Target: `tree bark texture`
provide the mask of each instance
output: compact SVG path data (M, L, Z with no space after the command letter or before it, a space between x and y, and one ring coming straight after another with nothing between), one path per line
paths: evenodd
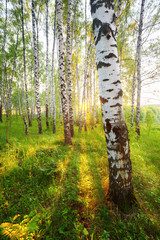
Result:
M1 85L1 96L0 111L0 121L3 122L2 113L3 115L3 111L4 95L4 91L3 86L4 88L3 83L4 72L5 62L5 51L6 37L7 21L7 0L6 1L5 16L5 26L4 30L3 45L3 53L2 66L2 70Z
M46 125L48 129L49 126L48 115L49 115L48 100L48 0L46 0L46 76L45 89L46 105Z
M35 24L35 12L34 14L35 9L34 4L34 0L32 0L32 21L33 37L34 53L34 68L35 84L36 100L37 115L38 121L39 131L40 135L42 133L42 129L41 114L41 105L40 101L39 86L39 74L38 61L37 56L38 58L37 45L36 37Z
M22 14L21 18L22 24L22 31L23 47L23 56L24 72L24 80L25 88L26 100L27 112L29 124L29 126L32 126L30 115L29 109L28 94L27 82L26 71L26 58L25 49L25 45L24 30L24 25L23 10L23 0L21 0L21 10Z
M12 104L11 100L12 92L12 85L15 71L16 67L16 59L17 55L18 41L18 32L17 34L17 38L15 48L15 52L13 65L12 74L10 86L9 91L9 110L11 113Z
M55 97L55 90L54 75L54 60L55 48L56 32L56 27L57 11L57 0L56 0L55 5L55 13L54 24L53 39L52 57L52 101L53 117L53 133L56 133L56 112Z
M142 0L141 5L140 19L139 24L138 38L137 43L137 99L136 116L136 131L139 136L140 134L140 109L141 93L141 55L142 39L143 23L144 10L145 0Z
M132 91L132 99L131 114L131 126L133 126L134 116L134 110L135 96L135 81L136 83L135 70L133 76Z
M72 97L72 90L71 73L71 4L72 4L71 0L68 0L68 11L67 28L67 92L68 96L69 112L69 119L70 127L71 137L75 136L74 135L74 129L73 114Z
M68 108L68 104L66 90L65 76L64 59L63 41L63 37L62 12L62 0L58 0L60 1L57 1L57 18L58 30L59 48L59 65L60 79L61 97L62 109L63 115L64 127L65 143L70 145L72 144L71 139L70 128L69 123Z
M132 181L132 168L130 158L130 152L128 136L128 132L124 117L123 111L122 100L122 92L120 79L119 66L119 62L117 50L117 45L115 33L116 33L116 17L114 11L114 0L91 0L91 12L93 20L93 29L96 49L97 67L99 80L100 96L101 103L102 109L102 117L104 128L106 141L107 145L107 149L109 165L109 194L113 202L117 203L119 205L129 204L134 200Z
M87 73L86 67L87 63L87 0L85 0L85 59L84 74L84 83L85 81L84 88L84 96L83 94L84 98L83 100L84 102L84 130L87 131L86 118L86 89Z

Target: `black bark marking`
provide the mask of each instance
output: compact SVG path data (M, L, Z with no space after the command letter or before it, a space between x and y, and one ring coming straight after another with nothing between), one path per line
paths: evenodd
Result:
M117 96L112 99L119 99L117 98L122 97L123 93L123 92L124 91L120 90L117 95Z
M112 89L110 89L105 91L109 92L112 92L114 90Z
M109 46L113 47L116 47L117 49L117 44L113 44Z
M116 84L121 83L120 80L118 80L114 82L111 84Z
M113 31L110 27L108 23L102 23L99 19L95 18L93 21L93 32L95 29L95 27L99 28L97 27L101 26L99 30L98 36L95 42L95 46L100 40L103 33L107 38L109 40L111 36L111 34L114 39L116 42L115 36Z
M111 129L111 125L109 121L111 121L109 119L105 119L107 132L110 133Z
M117 59L116 63L119 63L119 59Z
M119 103L118 103L114 105L109 106L112 107L121 107L123 105Z
M109 53L106 57L105 55L105 59L116 58L118 57L114 54L113 53Z
M100 97L100 100L102 104L107 103L109 101L107 99Z
M98 3L94 4L92 3L95 2L91 0L91 14L95 13L97 9L103 5L104 4L99 1Z
M109 79L104 79L101 81L109 81Z
M105 63L100 61L97 65L97 69L104 67L110 67L112 65L109 63Z
M110 23L116 23L117 19L116 15L115 14L114 12L112 22Z
M100 54L102 54L106 51L101 51Z
M109 111L105 111L106 115L108 112Z

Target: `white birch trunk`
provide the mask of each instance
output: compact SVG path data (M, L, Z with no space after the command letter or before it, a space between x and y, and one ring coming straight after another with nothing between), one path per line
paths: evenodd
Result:
M68 11L67 28L67 92L68 96L69 110L69 119L70 127L71 137L75 136L74 135L74 131L73 114L72 97L72 91L71 74L71 29L71 4L72 4L71 0L68 0Z
M55 13L54 24L53 39L52 57L52 102L53 118L53 133L56 133L56 112L55 97L55 90L54 75L54 59L55 49L56 33L56 27L57 11L57 0L56 0L55 5Z
M143 22L144 10L145 0L142 0L141 5L140 19L139 26L138 36L137 45L137 99L136 116L136 131L139 136L140 134L140 109L141 93L141 54L142 40Z
M12 74L10 86L9 91L9 108L11 114L12 103L11 101L12 91L12 85L15 71L16 67L16 58L17 54L18 42L18 34L17 32L17 37L15 49L15 53L13 65Z
M49 109L48 108L48 0L46 0L46 75L45 90L46 106L46 124L47 128L49 127L48 114Z
M2 66L2 70L1 85L1 96L0 111L0 121L3 122L2 113L3 115L3 104L5 100L4 99L4 91L3 86L4 88L3 83L4 72L5 62L5 51L6 37L7 21L7 0L4 2L6 3L5 14L5 26L4 30L3 45L3 53Z
M133 76L132 91L132 100L131 115L131 126L133 126L134 116L134 109L135 95L135 81L136 83L135 70Z
M57 17L58 23L57 21L58 29L59 47L59 63L60 81L61 95L61 99L63 115L64 127L65 143L68 144L72 144L71 139L70 129L69 124L68 107L67 97L66 90L65 77L64 60L63 40L63 36L62 13L62 0L59 0L57 3Z
M124 118L122 102L122 92L120 79L119 66L119 61L117 51L117 46L115 32L116 34L116 17L114 11L114 0L91 0L91 12L93 20L93 29L95 37L96 52L97 64L98 75L99 79L100 97L101 102L102 106L102 117L104 128L107 146L108 157L109 165L109 193L112 200L119 205L130 204L134 198L133 194L132 177L132 168L130 158L130 153L127 127Z
M32 23L33 37L34 53L34 68L35 84L36 100L37 115L38 121L39 132L40 134L42 133L42 129L41 114L41 105L40 101L39 86L39 69L38 58L37 43L36 39L35 22L35 15L34 10L35 12L34 4L34 0L31 0L32 6Z
M29 124L29 126L32 126L30 115L29 109L28 94L27 80L26 73L26 60L25 49L25 45L24 30L24 26L23 11L23 0L21 0L21 9L22 17L21 15L22 27L22 31L23 47L23 56L24 72L24 80L25 88L26 100L27 112Z

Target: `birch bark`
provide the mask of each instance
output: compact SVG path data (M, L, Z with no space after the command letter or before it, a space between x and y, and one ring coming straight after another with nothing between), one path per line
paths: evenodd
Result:
M27 80L26 73L26 58L25 49L25 45L24 30L24 25L23 10L23 0L21 0L21 8L22 16L21 14L22 27L22 31L23 47L23 56L24 72L24 80L25 88L26 100L27 112L29 124L29 126L32 126L30 115L29 109L28 94Z
M1 85L1 96L0 111L0 121L3 122L2 113L3 115L3 108L4 96L3 81L4 74L5 60L5 51L6 37L7 21L7 0L6 0L5 15L5 26L4 30L3 45L3 53L2 66L2 70Z
M130 152L127 127L124 118L122 102L122 93L119 70L119 61L117 51L117 46L115 32L116 34L116 17L114 11L114 0L91 0L91 12L93 20L93 30L95 37L96 52L97 64L98 75L99 79L100 97L101 102L102 106L102 117L104 128L106 141L107 145L107 149L109 165L109 194L112 200L119 205L130 204L134 200L132 181L132 168L130 158Z
M66 90L65 77L64 60L63 40L63 31L62 26L63 28L62 21L62 0L58 0L60 1L57 1L57 19L58 29L59 47L59 64L60 78L61 96L62 109L63 115L64 127L65 143L70 145L72 144L71 139L70 129L69 124L68 107L67 97Z
M17 37L15 49L14 62L13 61L12 75L10 84L9 93L9 100L8 98L9 104L9 111L11 115L12 101L11 103L12 89L12 85L15 71L16 67L16 58L17 54L18 42L18 34L17 32Z
M135 95L135 81L136 83L135 70L133 76L132 91L132 100L131 115L131 126L133 126L134 116L134 109Z
M143 22L144 10L145 0L142 0L141 5L140 19L139 24L138 38L137 43L137 99L136 116L136 131L139 136L140 134L140 108L141 92L141 54L142 40Z
M41 114L41 105L40 101L39 86L39 75L38 58L37 43L36 39L35 22L35 12L34 14L35 9L34 4L34 0L31 0L32 6L32 23L33 37L34 53L34 68L35 84L36 100L37 115L38 121L39 132L40 134L42 133L42 129Z
M56 0L55 5L55 13L54 24L53 39L52 57L52 101L53 117L53 133L56 133L56 113L55 98L55 90L54 75L54 60L55 48L56 32L56 27L57 11L57 0Z
M72 3L71 0L68 0L68 11L67 28L67 92L68 96L69 112L69 119L70 127L71 137L75 136L74 135L74 131L73 114L72 97L72 91L71 74L71 7Z
M46 76L45 89L46 105L46 124L47 128L49 127L48 114L49 109L48 108L48 0L46 0Z

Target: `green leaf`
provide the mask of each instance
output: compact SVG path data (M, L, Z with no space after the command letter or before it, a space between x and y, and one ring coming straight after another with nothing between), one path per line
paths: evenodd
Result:
M85 236L89 235L89 234L86 228L84 228L83 233Z

